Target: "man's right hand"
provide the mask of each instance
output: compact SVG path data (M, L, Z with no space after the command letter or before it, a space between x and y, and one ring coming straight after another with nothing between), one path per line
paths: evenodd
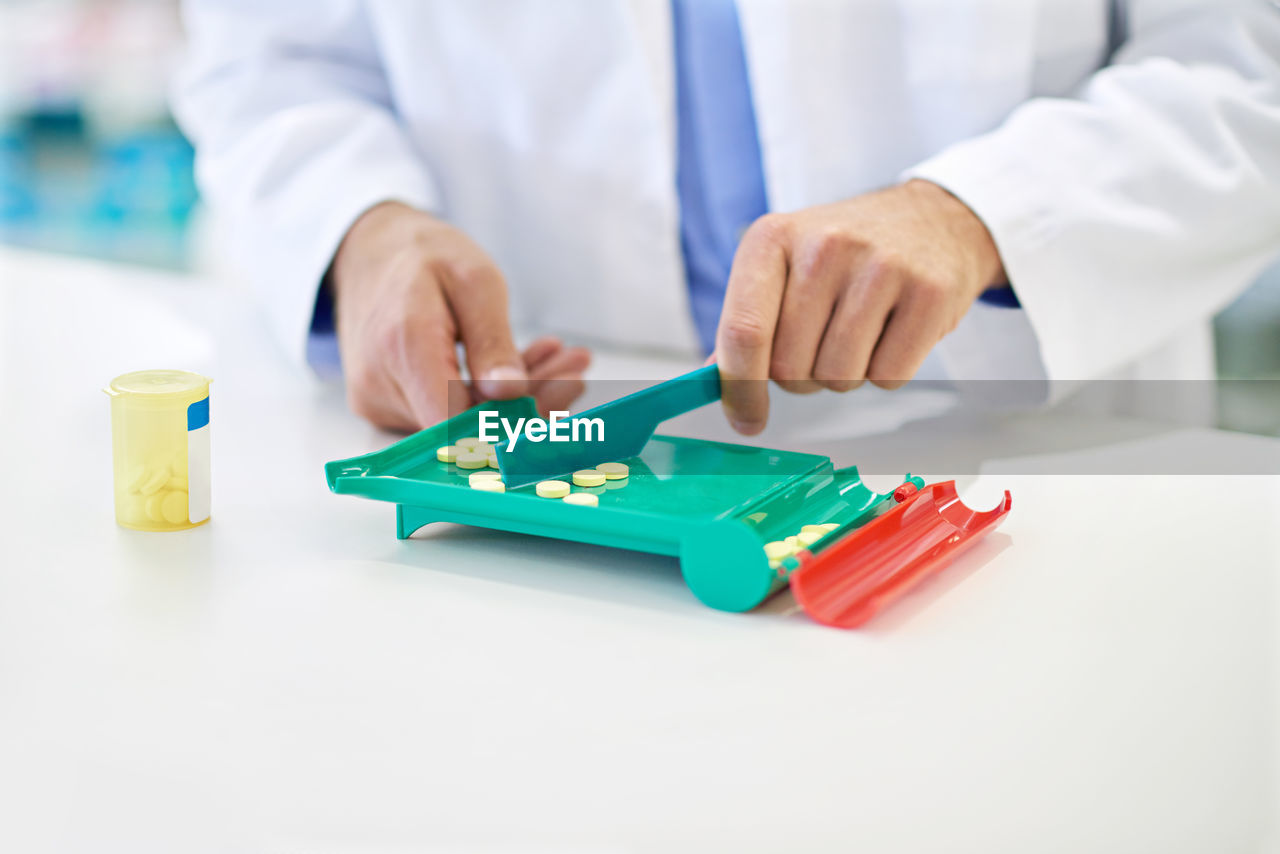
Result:
M335 256L332 271L336 324L349 404L354 411L381 427L406 432L430 426L483 400L534 394L540 410L565 409L583 391L582 376L591 359L587 349L564 347L557 339L539 338L522 354L515 346L509 326L505 279L485 252L461 231L430 215L396 202L384 202L366 211L349 230ZM456 344L462 342L471 383L462 382Z

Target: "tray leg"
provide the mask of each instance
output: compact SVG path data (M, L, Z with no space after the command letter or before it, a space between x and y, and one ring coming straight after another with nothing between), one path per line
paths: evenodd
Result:
M396 504L397 539L407 539L416 531L425 525L437 520L431 513L430 509L411 505Z

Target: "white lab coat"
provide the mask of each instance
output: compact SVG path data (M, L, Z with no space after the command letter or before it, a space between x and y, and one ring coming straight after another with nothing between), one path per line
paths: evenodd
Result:
M1204 377L1212 370L1208 319L1252 281L1280 246L1280 8L1266 0L1124 0L1114 9L1100 0L739 0L771 208L782 212L844 198L914 175L938 182L966 202L988 224L1024 309L976 307L934 353L952 376L1085 379L1127 370L1135 376ZM176 88L176 114L198 147L198 175L204 195L230 225L236 259L258 281L275 327L293 352L302 355L318 283L346 229L364 209L392 198L441 214L485 246L508 276L516 327L570 338L689 351L695 348L679 246L672 35L668 0L296 0L187 0L190 58ZM1123 25L1125 44L1105 69L1111 14Z

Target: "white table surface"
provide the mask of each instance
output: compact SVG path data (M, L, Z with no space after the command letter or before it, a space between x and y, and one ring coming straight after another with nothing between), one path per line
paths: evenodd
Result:
M1009 487L1015 508L1000 530L944 574L860 632L835 631L809 622L785 593L750 615L716 613L692 599L673 559L442 525L397 542L391 505L329 494L321 465L391 441L346 412L340 391L288 365L243 294L192 278L0 250L0 852L276 852L806 850L881 852L1276 852L1280 477L1208 475L1193 478L995 474L966 479L966 497L984 507ZM112 520L107 380L128 369L181 366L212 375L213 522L180 535L120 530ZM1280 441L1219 434L1198 439L1247 454L1278 452ZM643 375L662 366L618 356L599 360L595 376ZM1093 447L1067 451L1067 462L1107 451L1108 424L1092 423ZM1020 418L1010 435L1035 433L1035 418Z

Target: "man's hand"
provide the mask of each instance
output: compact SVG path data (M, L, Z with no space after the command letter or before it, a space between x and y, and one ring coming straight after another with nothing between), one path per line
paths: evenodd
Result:
M564 348L558 340L547 338L536 340L523 354L516 349L509 326L505 279L482 249L459 230L427 214L396 202L376 205L360 217L346 235L334 259L332 274L337 332L351 409L376 424L392 430L409 431L432 425L483 400L534 393L542 410L563 409L582 392L582 377L591 357L584 348ZM456 344L462 342L471 384L462 382Z
M955 327L982 290L1004 281L1002 263L988 230L968 207L934 183L915 181L834 204L762 217L747 230L735 256L717 336L715 357L724 378L723 403L731 425L748 436L764 429L768 414L768 378L789 391L807 393L823 387L845 392L867 381L893 389L909 381L933 346Z

